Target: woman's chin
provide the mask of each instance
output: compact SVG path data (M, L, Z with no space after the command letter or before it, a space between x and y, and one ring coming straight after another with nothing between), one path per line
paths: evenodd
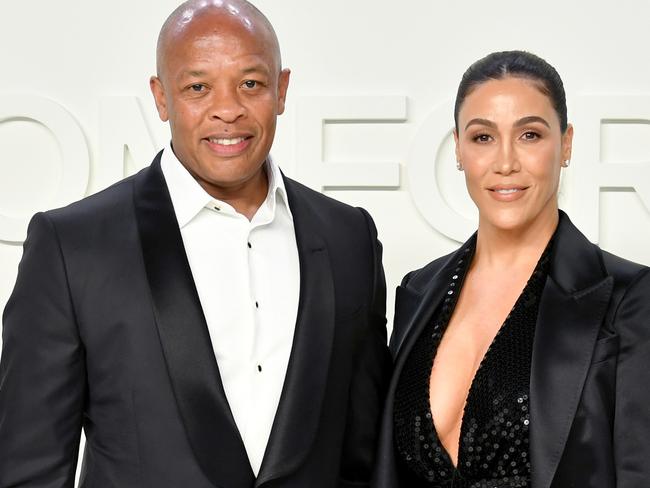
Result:
M519 211L511 210L504 210L496 212L491 212L481 213L480 222L480 227L488 227L496 231L509 232L514 232L525 229L530 223L530 219L529 219Z
M539 212L533 213L524 208L501 209L497 211L484 212L480 213L479 228L490 229L494 231L512 233L521 233L534 229L535 232L540 232L544 233L544 229L557 226L557 218L558 212L557 207L548 207Z

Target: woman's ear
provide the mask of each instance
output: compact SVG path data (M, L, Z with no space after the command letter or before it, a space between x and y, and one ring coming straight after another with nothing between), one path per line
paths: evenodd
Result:
M453 132L454 141L455 145L455 151L456 161L459 162L461 161L459 147L459 137L457 129L454 129Z
M562 137L562 159L563 163L571 160L572 152L572 143L574 131L573 127L570 123Z

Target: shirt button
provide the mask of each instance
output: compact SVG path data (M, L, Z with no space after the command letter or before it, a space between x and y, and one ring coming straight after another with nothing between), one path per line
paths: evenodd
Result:
M255 304L256 308L259 308L259 304L256 300Z
M252 244L249 242L248 241L247 245L249 249L252 248Z

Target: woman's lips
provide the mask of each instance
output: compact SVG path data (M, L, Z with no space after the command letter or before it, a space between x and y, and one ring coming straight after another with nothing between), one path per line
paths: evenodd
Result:
M517 186L511 187L513 186L503 187L496 187L488 188L489 193L492 198L498 201L505 202L509 202L517 200L523 197L528 187Z

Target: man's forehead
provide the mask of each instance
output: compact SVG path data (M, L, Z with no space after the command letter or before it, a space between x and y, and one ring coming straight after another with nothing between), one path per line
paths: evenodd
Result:
M245 58L253 58L244 61L247 63L260 62L275 64L275 54L273 42L266 35L244 29L238 24L215 23L207 19L193 24L187 29L168 39L165 48L165 56L191 56L198 61L202 60L209 63L213 61L214 55L217 51L223 59L241 60Z
M212 67L204 69L199 65L195 65L197 66L182 67L175 76L176 80L199 79L214 76L215 73ZM252 59L249 63L245 64L238 68L237 73L240 75L248 75L255 74L267 76L271 76L271 68L268 64L258 60Z

